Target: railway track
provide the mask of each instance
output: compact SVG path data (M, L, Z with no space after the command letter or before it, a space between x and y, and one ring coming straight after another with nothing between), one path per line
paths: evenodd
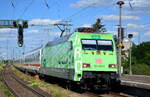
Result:
M112 91L96 91L90 90L92 91L87 91L84 93L80 93L80 91L76 90L71 90L71 91L81 94L81 96L76 96L78 97L150 97L149 94L150 96L150 94L149 90L145 90L137 88L126 86L121 86L120 85L119 90L115 91L116 90ZM63 87L66 87L64 86L65 84L62 85L62 83L59 84L59 83L57 84ZM52 82L48 81L46 82L50 83ZM48 79L50 79L49 77ZM73 97L75 97L74 95Z
M28 86L27 85L24 81L23 81L11 71L10 67L5 67L4 71L2 73L2 77L3 75L4 82L10 91L17 97L50 97L50 95L46 93L41 90L41 92L39 89L35 89Z

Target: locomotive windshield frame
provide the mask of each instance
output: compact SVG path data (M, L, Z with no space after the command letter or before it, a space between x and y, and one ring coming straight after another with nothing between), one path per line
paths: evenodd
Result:
M85 50L100 50L109 51L113 51L114 47L113 49L113 44L112 40L96 39L81 39L82 49ZM95 44L94 42L95 40Z

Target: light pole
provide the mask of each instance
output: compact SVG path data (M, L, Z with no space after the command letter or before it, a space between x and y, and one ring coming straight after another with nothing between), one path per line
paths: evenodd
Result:
M122 55L121 50L122 52L122 45L123 47L122 42L122 34L123 36L122 32L123 34L122 27L122 5L125 3L123 1L119 1L118 0L117 5L119 5L119 22L118 35L118 65L119 63L118 72L119 70L118 74L119 72L119 77L121 77L121 63Z
M132 65L131 67L132 59L131 61L132 55L131 56L132 52L131 54L132 50L132 43L131 39L133 38L133 34L128 34L129 42L130 43L129 56L130 56L129 63L130 68L129 75L132 75Z

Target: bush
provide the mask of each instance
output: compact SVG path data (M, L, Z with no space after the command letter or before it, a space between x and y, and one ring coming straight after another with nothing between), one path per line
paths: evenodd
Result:
M149 62L150 56L150 42L144 42L138 45L133 47L132 50L132 55L134 58L133 62L135 63L142 64L146 64L150 66L150 60Z
M136 64L138 65L134 65L133 64L132 69L133 74L140 75L150 75L150 66L149 65L141 64Z
M142 75L150 75L150 60L149 62L150 56L150 42L144 42L138 45L134 45L132 49L132 64L131 62L132 66L132 70L133 74ZM129 65L129 57L124 57L126 58L122 58L122 65L124 69L124 73L127 74L129 74L129 68L130 70Z

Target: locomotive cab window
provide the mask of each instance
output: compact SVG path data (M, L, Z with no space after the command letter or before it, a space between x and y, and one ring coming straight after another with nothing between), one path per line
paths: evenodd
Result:
M97 48L96 44L96 40L82 40L82 48L85 50L96 50Z
M97 44L98 50L108 50L112 51L113 49L113 45L111 40L97 40L98 46Z
M80 40L82 41L82 49L85 50L102 50L113 51L113 44L111 40L95 40L85 39Z

